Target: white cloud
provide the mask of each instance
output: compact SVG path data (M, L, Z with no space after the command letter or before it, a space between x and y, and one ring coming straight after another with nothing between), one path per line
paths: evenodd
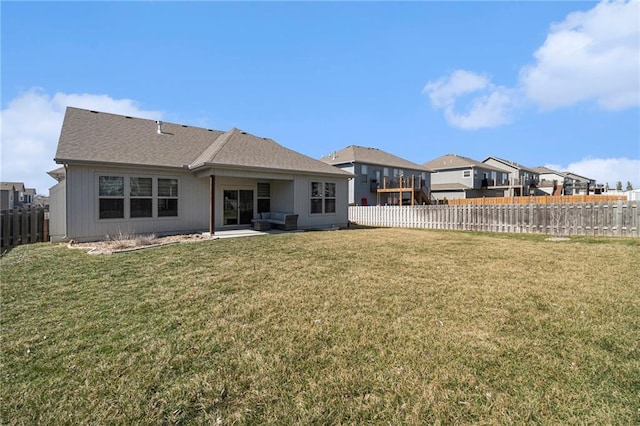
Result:
M513 90L500 86L493 85L488 77L465 70L455 70L450 76L442 78L434 82L430 82L423 88L423 93L428 95L434 108L443 109L447 121L450 125L464 129L475 129L489 127L493 127L510 122L510 111L515 99ZM460 98L472 94L476 94L463 113L457 112Z
M623 183L623 189L629 180L635 189L640 188L640 159L616 158L608 158L604 159L598 158L584 158L582 160L565 165L547 165L550 169L561 171L569 171L588 178L595 179L597 183L608 183L611 188L615 188L616 183L619 181Z
M422 91L428 94L434 107L439 108L445 108L454 106L457 97L466 94L485 89L490 83L487 77L463 70L456 70L447 78L442 78L435 82L429 82Z
M156 119L162 118L162 112L140 109L135 101L128 99L114 99L107 95L57 93L52 97L40 89L34 88L9 101L7 108L0 112L0 131L2 143L1 150L1 181L23 181L27 187L35 187L39 194L48 194L47 189L55 184L54 180L45 173L59 166L53 161L66 107L69 106L132 116Z
M563 22L553 24L544 43L534 54L536 61L533 65L524 67L520 73L520 81L528 98L544 109L551 109L573 105L582 101L593 100L603 109L616 110L640 105L640 27L638 19L640 15L640 1L634 0L627 2L602 2L586 12L576 12L569 14Z
M520 69L518 88L510 88L494 85L488 77L469 71L459 70L426 85L422 92L428 95L434 109L443 109L446 121L452 126L464 129L475 129L485 127L493 127L508 123L513 113L527 103L533 103L545 111L571 106L584 101L594 101L602 108L608 110L619 110L640 105L640 27L638 19L640 15L640 0L610 2L604 1L587 11L570 13L562 22L551 25L544 44L533 54L535 62ZM471 94L475 96L462 114L457 112L461 98Z

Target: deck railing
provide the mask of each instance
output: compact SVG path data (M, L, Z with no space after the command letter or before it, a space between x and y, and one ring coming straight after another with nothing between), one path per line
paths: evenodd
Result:
M418 189L419 189L425 186L426 184L425 180L419 175L412 175L410 176L398 176L392 177L384 176L383 179L382 186L377 189Z

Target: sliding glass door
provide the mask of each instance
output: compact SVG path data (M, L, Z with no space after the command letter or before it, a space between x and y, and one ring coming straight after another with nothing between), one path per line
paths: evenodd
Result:
M253 202L254 198L252 190L223 190L224 202L223 225L240 225L251 224L254 212Z

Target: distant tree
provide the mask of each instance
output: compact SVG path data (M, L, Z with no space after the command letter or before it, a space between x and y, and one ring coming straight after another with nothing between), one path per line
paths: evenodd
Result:
M616 190L618 191L622 191L622 182L620 181L619 180L616 184Z
M633 190L633 187L630 181L628 181L626 186L626 190L629 191Z

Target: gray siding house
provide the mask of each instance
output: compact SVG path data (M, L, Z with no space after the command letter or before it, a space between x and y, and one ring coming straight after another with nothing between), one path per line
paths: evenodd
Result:
M34 199L36 195L36 190L33 188L25 188L24 182L0 182L0 210L7 210L19 208L30 207L34 204Z
M499 182L496 186L504 190L504 196L510 197L515 196L544 195L541 191L537 190L537 186L539 182L539 173L531 169L514 162L491 156L482 161L489 166L508 172L509 176L507 181Z
M302 229L346 226L348 222L348 181L351 174L286 148L270 139L255 136L234 128L227 132L69 107L66 112L55 159L63 168L50 173L59 181L51 190L51 240L87 241L104 239L106 235L124 232L135 234L164 234L214 231L249 226L266 211L298 214L297 226Z
M352 145L321 158L321 161L339 168L355 175L349 184L349 204L370 205L386 204L390 205L403 204L410 204L412 199L417 203L429 202L429 192L431 184L431 170L422 166L376 148Z
M452 154L447 154L423 164L434 172L431 176L431 194L437 201L486 197L500 197L504 194L503 190L494 188L496 185L508 179L508 173L502 170L463 156Z
M19 182L0 182L0 210L8 210L16 208L14 207L19 207L20 203L20 194L24 192L25 188L23 183Z
M546 167L540 166L542 167L536 167L532 169L539 174L539 178L538 189L547 195L552 195L556 196L561 195L570 195L568 192L568 188L573 187L574 179L570 178L566 173L557 171Z
M565 172L565 174L568 178L569 182L565 189L568 196L569 195L579 195L600 194L606 191L603 185L596 184L596 180L588 177L583 176L570 172Z

